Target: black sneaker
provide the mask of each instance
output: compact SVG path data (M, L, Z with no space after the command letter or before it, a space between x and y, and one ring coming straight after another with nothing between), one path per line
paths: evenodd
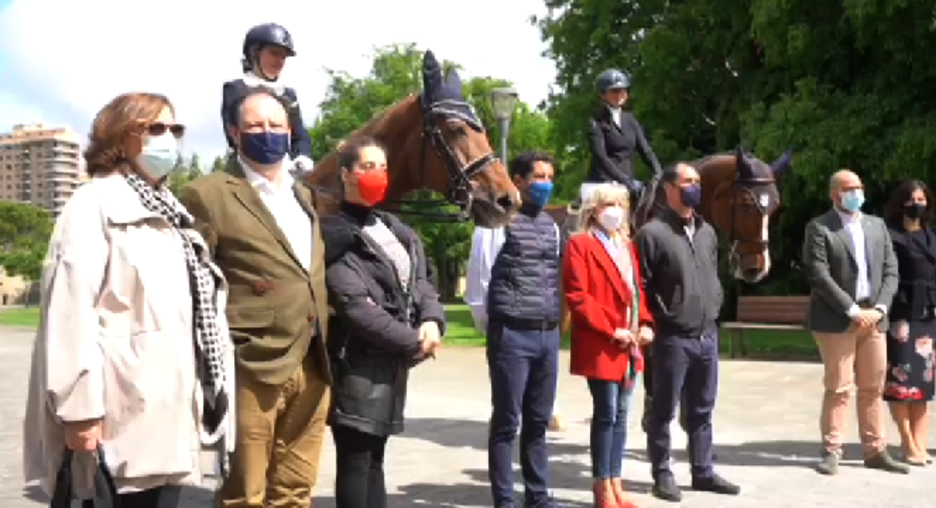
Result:
M738 495L740 492L740 487L715 474L710 476L704 477L693 477L691 485L693 490L728 495Z
M675 481L674 477L670 474L664 474L656 479L652 488L651 493L653 496L665 501L674 502L680 502L682 499L682 495L680 490Z

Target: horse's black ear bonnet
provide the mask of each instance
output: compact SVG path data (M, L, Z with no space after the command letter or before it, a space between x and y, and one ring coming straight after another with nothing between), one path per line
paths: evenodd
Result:
M462 82L456 70L450 70L443 80L441 67L431 51L426 51L423 63L423 77L424 85L422 97L423 106L431 113L440 115L446 118L457 118L463 121L477 132L483 132L484 128L473 107L466 100L463 93Z

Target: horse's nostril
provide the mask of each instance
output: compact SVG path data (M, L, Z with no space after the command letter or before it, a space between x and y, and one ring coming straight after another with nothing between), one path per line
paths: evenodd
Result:
M512 210L515 204L508 194L504 193L496 199L496 204L506 211Z
M746 277L752 278L756 277L760 275L760 270L757 268L747 268L743 270L743 275Z

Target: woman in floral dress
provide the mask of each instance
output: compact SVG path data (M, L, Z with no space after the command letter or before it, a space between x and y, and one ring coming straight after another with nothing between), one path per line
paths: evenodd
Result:
M884 400L888 402L891 413L900 433L905 460L911 465L924 465L933 463L925 448L928 422L927 406L934 396L934 341L936 331L936 233L930 224L933 214L933 199L925 183L912 180L899 186L892 195L885 214L899 266L899 287L892 304L889 315L891 326L887 337L888 365L884 389Z

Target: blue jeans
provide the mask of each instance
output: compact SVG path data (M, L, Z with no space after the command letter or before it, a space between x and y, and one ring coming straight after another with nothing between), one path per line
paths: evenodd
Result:
M623 453L626 441L627 414L635 383L631 383L630 386L623 386L621 382L592 379L588 379L587 383L593 399L593 413L591 422L590 445L593 478L598 479L620 478L622 473Z
M520 461L524 486L524 506L536 508L552 505L548 494L548 457L545 437L555 398L560 336L558 328L550 330L513 330L498 322L490 322L488 329L487 356L491 386L492 408L488 445L489 473L494 508L513 507L513 443L520 425Z

